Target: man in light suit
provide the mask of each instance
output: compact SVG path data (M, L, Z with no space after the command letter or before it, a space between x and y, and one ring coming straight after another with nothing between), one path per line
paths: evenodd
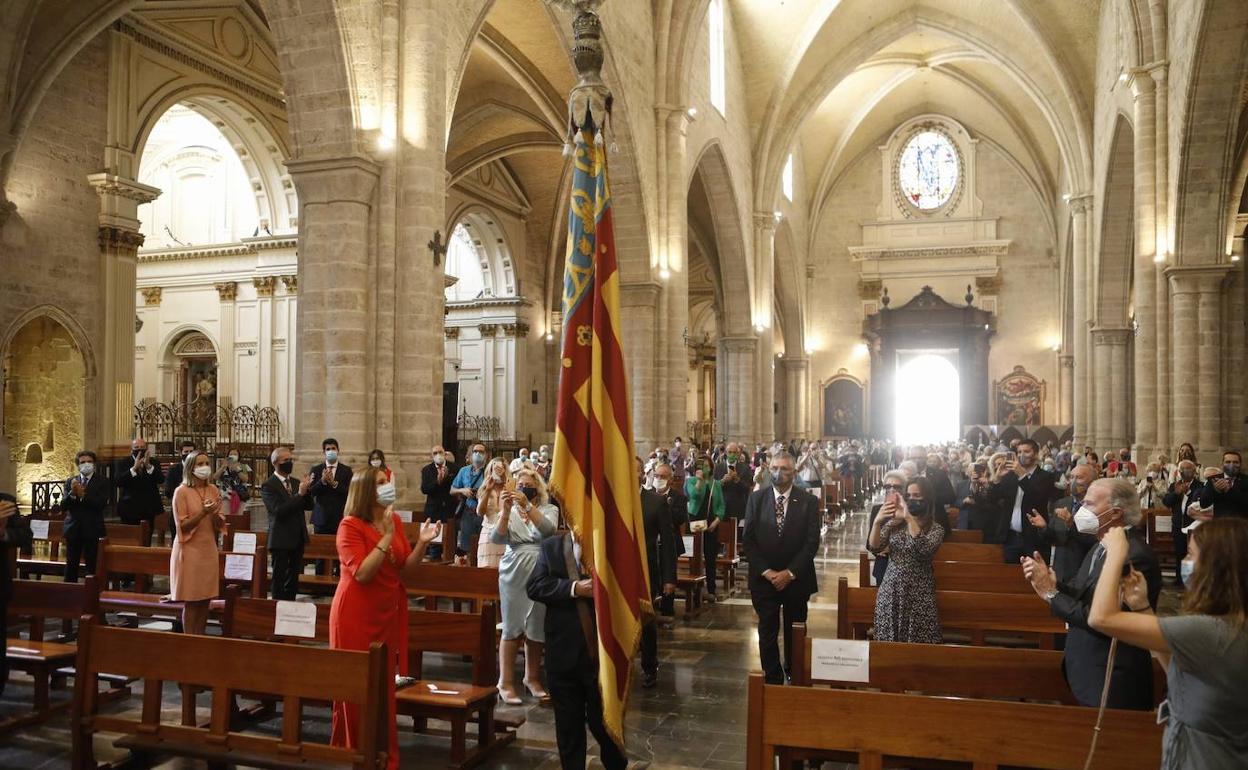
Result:
M742 546L749 560L749 584L752 603L757 614L760 661L768 684L783 684L792 659L791 650L792 624L806 621L809 597L818 590L813 559L819 548L821 523L816 498L794 486L795 461L792 455L782 451L770 460L771 485L752 493L747 501ZM783 616L785 655L782 669L777 639L781 624L781 612Z
M313 508L313 501L310 492L313 477L309 475L300 481L292 478L294 459L292 451L288 447L280 446L273 451L270 462L275 471L261 486L261 498L268 512L269 526L267 546L272 558L273 573L271 585L272 598L276 600L295 600L297 595L298 577L303 567L303 553L308 537L304 512Z
M1111 527L1126 526L1129 543L1128 564L1143 575L1148 587L1149 605L1155 609L1162 585L1159 565L1138 526L1142 518L1136 486L1125 478L1107 478L1092 482L1074 519L1080 532L1096 536L1098 543L1088 553L1072 581L1058 582L1055 574L1036 553L1023 559L1024 574L1038 595L1050 604L1052 614L1068 624L1062 669L1072 692L1081 705L1091 707L1099 706L1107 669L1110 638L1090 628L1087 621L1092 599L1104 560L1104 550L1099 541ZM1153 683L1151 657L1148 651L1120 642L1115 653L1107 707L1146 710L1153 708Z

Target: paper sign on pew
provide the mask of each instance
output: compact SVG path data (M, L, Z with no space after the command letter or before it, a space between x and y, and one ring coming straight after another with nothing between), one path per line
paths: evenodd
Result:
M1172 517L1168 515L1153 516L1155 532L1160 533L1172 533L1173 529L1173 524Z
M276 607L274 635L314 639L316 635L317 608L315 604L306 602L279 600Z
M49 539L49 535L50 521L45 519L31 519L30 524L34 539L45 540Z
M816 681L838 681L870 683L869 657L870 641L827 639L813 639L811 654L811 678Z
M253 532L241 532L234 535L232 551L236 553L245 554L255 554L257 545L257 535Z
M226 555L226 559L224 573L224 578L228 580L251 580L253 570L254 556L249 554L241 554L231 553Z
M413 512L409 510L395 510L394 513L398 515L400 519L403 523L413 523Z
M685 550L686 554L691 555L691 557L694 552L694 536L690 535L683 536Z

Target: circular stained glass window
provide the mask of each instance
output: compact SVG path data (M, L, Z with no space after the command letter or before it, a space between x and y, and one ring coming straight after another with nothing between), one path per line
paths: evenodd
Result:
M959 173L958 153L949 138L939 131L925 130L912 137L903 149L898 168L898 182L902 194L912 205L921 210L931 210L939 208L949 201L957 185Z

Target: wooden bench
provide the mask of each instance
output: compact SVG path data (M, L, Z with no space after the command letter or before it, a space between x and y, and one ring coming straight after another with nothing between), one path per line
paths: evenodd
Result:
M944 542L949 543L983 543L983 532L980 530L973 530L953 529L946 531Z
M34 538L34 546L46 545L49 551L47 558L36 556L33 550L22 553L17 562L18 573L20 577L38 579L45 575L63 577L66 570L63 531L63 520L48 520L48 532L46 538ZM145 546L150 543L151 525L146 521L136 525L105 523L106 536L111 543L138 546Z
M722 553L718 553L716 559L716 574L719 581L725 588L725 596L735 596L737 575L741 562L738 545L738 523L736 518L725 518L717 528L718 543L722 549ZM678 557L678 568L683 567L692 574L691 554L686 554ZM701 545L700 538L694 537L700 564L702 563Z
M308 562L326 562L325 574L310 574L302 571L298 577L298 592L314 595L332 595L337 589L338 577L333 573L341 567L336 546L336 535L320 534L311 534L305 546L303 556L303 565L306 566Z
M684 605L683 618L689 619L698 615L705 606L703 600L706 589L706 578L703 558L702 537L700 532L684 536L692 538L691 543L686 540L687 554L679 558L676 579L676 592L683 597Z
M934 560L932 564L937 590L1020 594L1034 594L1033 588L1023 575L1022 566L988 562L967 562ZM872 574L872 565L868 551L861 551L859 555L859 586L869 586Z
M439 599L451 599L457 608L462 601L468 602L470 610L475 611L480 604L487 601L499 602L499 572L497 568L457 566L431 562L418 565L415 570L404 574L404 582L409 598L423 599L427 610L437 609Z
M985 645L987 635L1017 637L1022 636L1036 641L1041 649L1051 650L1055 648L1055 637L1066 632L1065 623L1051 615L1048 605L1036 595L936 590L938 616L942 632L959 631L969 633L971 645ZM865 639L868 626L874 625L874 618L877 589L868 587L850 588L846 577L838 579L837 639Z
M87 576L82 584L31 580L14 580L7 613L10 624L25 623L29 626L27 638L13 637L6 639L6 659L10 668L28 673L33 678L33 711L1 721L0 728L5 730L40 722L70 704L68 700L52 706L50 696L51 683L59 668L73 664L77 650L74 644L47 640L46 620L52 618L73 621L86 616L99 619L98 590L95 576Z
M140 757L147 755L189 757L214 763L272 767L352 768L356 770L378 770L386 765L389 725L387 699L389 673L384 645L375 645L367 652L325 649L294 645L118 628L84 623L80 635L72 722L73 766L81 770L96 769L93 740L96 733L120 733L123 737L114 743ZM359 747L353 749L303 741L303 704L315 700L329 700L360 704ZM281 736L274 737L233 731L230 722L234 692L259 692L284 703ZM162 721L162 689L165 682L212 691L211 718L208 728ZM100 672L118 673L144 680L143 707L137 715L101 714L94 676Z
M1154 508L1143 511L1146 540L1152 549L1161 566L1173 569L1178 569L1172 528L1173 522L1173 512L1167 508Z
M932 761L968 764L977 770L992 770L999 767L1082 770L1097 716L1097 709L1060 705L954 698L825 688L766 685L760 672L748 676L747 770L772 770L779 752L787 748L846 756L862 770L879 770L886 766L914 767ZM1151 712L1106 710L1093 766L1099 770L1136 770L1160 765L1162 729Z
M135 591L100 590L100 607L103 612L128 613L138 616L179 620L184 603L170 600L163 595L149 593L153 577L170 575L170 548L113 545L101 539L98 572L102 589L116 576L134 575ZM262 546L252 556L250 579L225 579L224 574L229 554L223 551L219 552L220 596L224 595L228 583L248 585L250 596L263 597L267 588L266 553ZM210 610L216 614L224 610L224 602L221 598L210 601Z

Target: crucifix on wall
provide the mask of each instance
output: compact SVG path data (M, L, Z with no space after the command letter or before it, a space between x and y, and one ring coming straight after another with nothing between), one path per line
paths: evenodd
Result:
M447 246L442 240L440 230L436 230L434 235L427 245L432 253L435 267L440 265L441 259L447 253Z

